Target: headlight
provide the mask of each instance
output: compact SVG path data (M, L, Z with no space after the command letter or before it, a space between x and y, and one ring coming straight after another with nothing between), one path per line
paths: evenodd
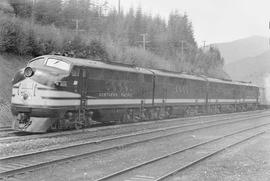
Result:
M67 81L55 81L55 85L58 86L67 87Z
M27 77L31 77L32 76L34 72L32 68L30 67L26 67L24 71L24 76Z

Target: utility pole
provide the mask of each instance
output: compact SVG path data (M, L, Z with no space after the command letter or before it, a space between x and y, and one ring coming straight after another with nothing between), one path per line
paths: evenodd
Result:
M76 21L76 27L75 31L78 36L79 24L79 20L78 19L74 20Z
M103 13L102 14L103 10L104 8L104 13L105 15L107 10L108 6L107 8L108 3L107 0L101 5L100 4L99 11L100 17L101 17Z
M184 55L184 42L185 41L181 40L181 60L183 63Z
M143 47L144 51L145 49L146 41L145 43L146 39L146 34L141 34L141 35L143 38Z
M206 45L206 41L203 41L203 47L205 50Z
M143 38L143 42L142 40L143 45L143 49L146 50L146 43L149 43L149 41L146 41L146 37L147 33L142 33L144 34L140 34ZM139 42L141 42L140 40Z
M120 14L120 9L121 11L120 7L121 9L120 3L121 5L121 0L118 0L118 14Z
M79 16L77 12L76 14L75 17L76 15L75 19L72 19L72 21L75 21L75 32L77 36L79 32L79 31L83 31L85 30L79 29L79 22L83 20L79 19ZM79 4L78 0L76 0L76 8L78 13L79 9L79 5L78 2Z
M71 20L75 21L75 26L76 24L75 31L75 32L77 36L79 32L86 31L82 29L79 29L79 23L81 20L80 21L77 17L77 19L73 19Z
M35 12L35 8L36 0L32 0L32 6L31 19L31 25L33 25L35 20L35 16L34 18Z
M76 19L74 19L74 20L76 24L75 32L77 36L78 35L79 25L78 13L76 13ZM78 11L79 10L78 5L78 0L76 0L76 10Z
M269 27L268 27L270 31L270 20L269 22ZM269 39L269 46L270 44L270 37Z

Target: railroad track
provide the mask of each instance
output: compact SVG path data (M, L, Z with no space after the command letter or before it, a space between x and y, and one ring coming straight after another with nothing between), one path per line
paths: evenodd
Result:
M247 118L238 118L232 121L225 121L213 122L215 121L208 122L208 126L204 121L204 124L197 124L180 126L176 126L168 127L160 129L144 131L138 133L134 133L118 136L106 137L102 139L98 138L84 143L78 144L73 144L66 146L43 151L35 152L2 158L0 160L1 164L0 169L0 177L6 177L33 170L38 168L47 166L58 163L77 159L87 157L94 154L116 149L122 148L137 144L151 141L163 138L196 131L218 126L237 123L244 121L250 120L250 119L266 117L268 115L262 115L260 116L254 116ZM270 123L260 125L261 127L269 125Z
M14 131L11 127L7 126L5 127L0 127L0 140L5 137L8 137L15 133L17 131Z
M174 123L174 122L178 124L181 123L189 123L192 121L196 121L201 122L205 119L221 118L220 120L226 119L227 120L232 119L237 117L248 116L252 115L265 112L260 110L259 111L255 111L236 113L225 114L211 115L200 116L183 118L178 118L163 120L159 120L144 122L125 124L108 126L95 128L90 128L82 130L75 130L60 132L49 133L43 134L21 134L15 131L11 131L10 133L6 134L5 133L2 137L0 133L0 143L7 143L14 142L37 139L46 138L50 138L67 136L72 135L72 136L81 134L86 133L96 133L96 132L112 130L115 132L116 129L122 129L129 127L142 127L138 130L144 129L148 125L152 125ZM266 113L267 115L267 110Z
M11 130L13 129L9 126L3 126L5 127L0 127L0 132L12 131Z
M173 175L190 167L201 162L206 159L215 155L227 149L261 135L266 132L260 130L252 133L257 129L267 125L269 126L269 122L268 124L258 126L238 131L225 135L219 137L214 139L202 142L198 144L192 145L164 155L150 160L119 171L95 180L96 181L114 180L118 181L123 180L140 180L157 181L166 180ZM181 159L178 159L179 155L194 149L196 149L209 144L215 144L219 141L223 141L228 138L236 136L240 136L241 138L225 146L222 146L216 150L207 152L202 155L192 159L188 161L184 161L184 164L179 164L181 161ZM157 166L166 165L166 163L171 165L175 168L168 171L166 170L162 173L154 171ZM178 163L178 164L171 162L175 159ZM149 175L149 171L153 175Z
M176 128L197 125L199 125L212 122L224 121L237 118L248 118L253 115L257 116L257 110L254 115L254 113L250 113L247 115L242 116L242 114L229 115L229 117L223 117L228 115L227 114L221 115L220 115L196 117L192 117L187 119L181 118L177 119L177 118L173 119L153 121L149 122L132 123L130 124L118 125L106 127L89 129L85 130L77 130L69 131L66 133L60 133L36 134L32 134L30 135L27 133L12 131L1 138L0 139L0 144L3 143L17 142L20 141L31 140L45 138L53 138L67 136L72 135L70 136L80 135L86 133L91 133L95 135L93 136L87 136L84 138L80 137L80 141L81 140L100 137L107 136L113 134L115 134L116 129L120 129L124 130L126 128L137 127L138 130L157 129L157 127L152 127L145 129L146 125L152 125L160 127L164 127L163 123L164 124L177 124L177 126L172 128ZM108 131L109 130L113 131L113 133L110 132L106 135L99 135L96 133L104 131ZM212 121L205 121L208 119L218 118L221 117L221 119L219 119ZM265 112L265 115L268 116L269 112ZM165 126L169 129L172 129L167 125ZM134 130L136 131L131 131L135 133L139 131ZM124 133L117 133L120 134L126 134Z

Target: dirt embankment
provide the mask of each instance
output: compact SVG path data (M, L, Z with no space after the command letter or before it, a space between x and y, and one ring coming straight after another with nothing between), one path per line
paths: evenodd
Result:
M12 87L12 79L16 71L25 66L25 62L29 59L28 58L6 54L0 54L0 126L9 126L11 123L12 116L10 110L11 91Z

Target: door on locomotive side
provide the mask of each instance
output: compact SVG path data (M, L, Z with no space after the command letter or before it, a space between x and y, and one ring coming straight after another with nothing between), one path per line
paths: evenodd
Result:
M87 69L83 67L74 66L71 72L71 76L69 78L69 84L68 86L70 91L71 91L80 95L81 102L82 102L82 100L86 100L87 94ZM80 104L79 106L81 106L81 103Z
M70 92L71 91L77 93L79 93L79 86L80 68L76 66L75 65L72 69L71 74L69 78L68 87Z
M81 99L86 99L87 95L87 88L88 90L87 83L87 68L83 67L80 68L80 69L78 84L79 92L81 95Z

